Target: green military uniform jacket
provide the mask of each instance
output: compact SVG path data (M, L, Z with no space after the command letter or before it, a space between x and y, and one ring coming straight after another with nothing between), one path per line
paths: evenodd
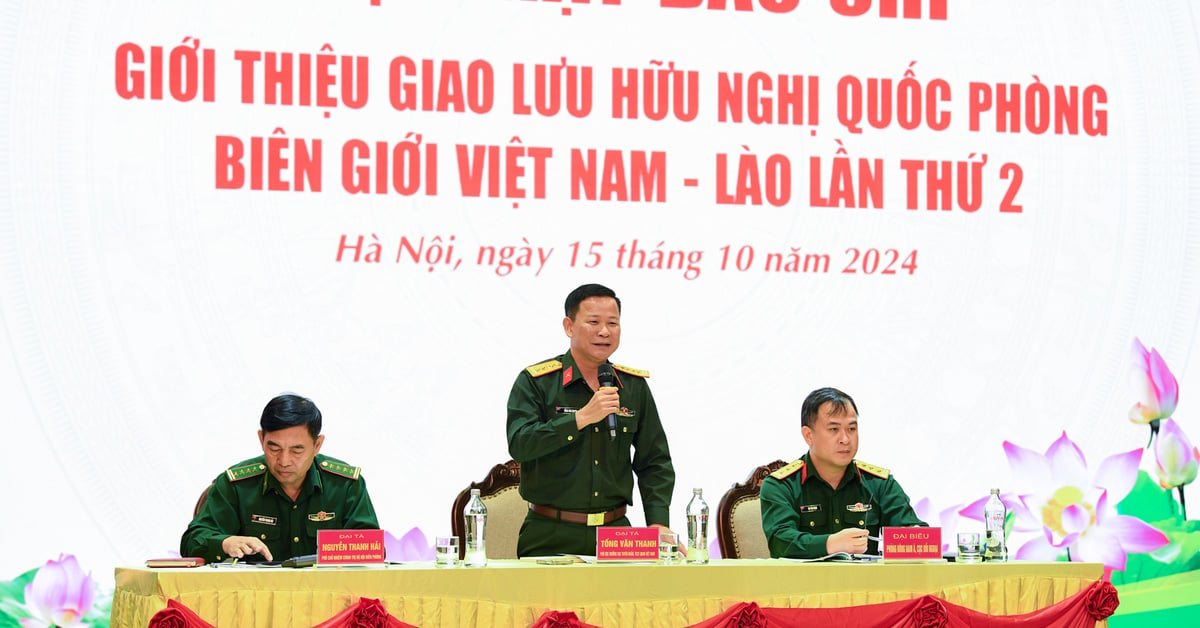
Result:
M669 509L675 477L667 440L644 372L613 364L621 407L616 420L617 439L612 441L605 420L578 431L574 412L588 404L594 393L579 371L569 351L561 356L524 369L517 377L508 400L507 434L510 456L521 464L520 495L529 502L562 510L597 513L632 504L633 477L636 473L646 522L669 525Z
M315 553L317 529L379 529L376 515L359 468L323 455L317 455L307 474L297 499L293 502L267 468L263 455L252 458L230 468L215 479L209 490L206 502L182 536L180 550L183 556L203 557L208 561L218 562L226 558L220 543L227 537L235 535L260 538L267 546L274 560Z
M873 536L878 536L882 526L927 526L915 514L904 491L888 470L858 461L851 461L838 487L832 487L815 472L807 453L802 458L780 469L764 479L760 491L761 518L771 557L816 558L827 555L826 542L829 536L846 528L865 528ZM877 553L877 544L870 540L867 553Z

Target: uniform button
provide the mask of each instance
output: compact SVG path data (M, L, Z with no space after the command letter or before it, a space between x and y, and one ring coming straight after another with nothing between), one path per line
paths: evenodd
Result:
M293 510L297 509L298 507L298 505L294 504L293 506Z
M294 537L293 540L294 543L298 543L300 539L298 538L300 537Z
M815 521L810 521L810 527L815 527Z
M598 427L594 427L594 432L598 433L599 432L599 428Z
M840 522L840 520L836 518L835 519L835 524L841 523Z
M597 465L599 464L599 461L598 460L594 460L594 464Z
M860 527L862 525L864 525L864 520L860 520L859 523Z
M598 492L594 492L594 497L598 497Z
M220 555L216 555L215 558L217 562L219 562L223 559L222 558Z
M261 539L265 540L267 535L263 534L261 535Z
M623 427L622 430L623 433L627 433L628 430L627 427Z
M573 439L573 435L568 435L567 439L568 441L572 441Z

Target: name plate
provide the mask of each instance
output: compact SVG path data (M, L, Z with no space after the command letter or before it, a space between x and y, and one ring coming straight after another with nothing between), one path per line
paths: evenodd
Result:
M335 565L383 563L385 559L384 530L317 530L317 565Z
M653 527L597 527L596 531L597 537L597 561L657 561L659 549L659 528Z
M881 531L881 543L883 558L887 560L921 560L942 559L941 542L941 529L937 527L884 527Z

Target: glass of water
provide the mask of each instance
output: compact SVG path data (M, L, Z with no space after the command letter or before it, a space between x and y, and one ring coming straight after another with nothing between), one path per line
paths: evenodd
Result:
M459 552L459 540L457 536L438 536L435 540L435 566L439 568L452 568L458 566Z
M956 559L957 562L972 563L981 561L981 535L977 532L958 532L957 537L958 555Z
M662 531L659 536L659 564L668 565L672 565L679 564L680 560L678 535L674 532Z

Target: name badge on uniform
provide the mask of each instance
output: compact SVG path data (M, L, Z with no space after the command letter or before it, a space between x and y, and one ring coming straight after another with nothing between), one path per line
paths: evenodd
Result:
M308 515L308 520L316 522L322 522L326 521L331 520L335 517L335 513L331 512L320 511L320 512Z
M820 511L820 504L814 504L812 505L804 505L800 506L799 512L802 514Z
M556 406L556 414L569 414L577 412L579 410L576 408L560 406Z
M864 504L860 502L855 504L849 505L846 506L846 510L850 512L859 513L867 512L872 508L871 504Z
M277 517L266 516L257 514L251 514L251 523L273 526L277 524Z

